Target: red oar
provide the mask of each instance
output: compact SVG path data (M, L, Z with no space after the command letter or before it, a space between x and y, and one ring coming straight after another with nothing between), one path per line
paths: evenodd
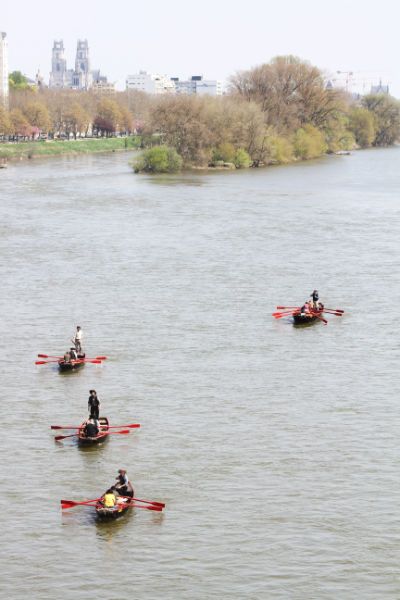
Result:
M144 503L149 504L163 508L165 507L165 503L158 502L154 501L150 501L139 499L135 497L133 499L134 501Z
M345 311L341 309L336 309L326 308L324 307L323 311L332 311L340 313L344 313Z
M59 429L80 429L83 427L79 426L62 426L52 425L50 428L54 430ZM109 426L107 427L110 428L123 428L121 427L130 428L139 428L141 424L127 424L129 425Z
M62 510L68 509L77 506L84 505L88 506L92 506L102 499L100 498L97 499L79 502L76 502L68 500L60 500ZM165 505L162 505L162 503L158 503L160 504L146 506L139 504L130 504L128 508L139 508L162 512ZM137 499L132 499L135 500Z
M61 359L61 360L65 357L59 356L61 357L56 356L52 356L44 354L38 354L37 356L40 358L50 358ZM105 360L108 358L105 356L99 356L95 357L86 357L82 360L88 359L86 360Z
M278 310L293 309L299 309L302 307L294 306L278 306L276 307Z
M272 313L272 316L282 316L287 315L294 314L300 311L300 308L299 311L293 310L288 311L276 312Z
M284 317L289 317L294 315L295 314L299 314L295 311L293 312L287 313L274 315L274 318L277 319Z
M121 431L109 432L103 431L99 432L103 435L120 434L128 434L131 432L128 430L123 430ZM77 434L71 434L64 436L56 436L55 439L57 441L72 437L75 437L79 435L79 433L75 433Z
M60 361L58 360L50 360L46 361L35 361L35 365L40 365L44 364L57 363Z
M69 500L62 500L60 501L62 509L66 509L74 507L80 505L90 505L90 504L98 502L102 498L98 498L96 499L79 502L77 502Z
M328 321L319 315L314 313L310 313L311 315L312 316L317 318L324 322L325 325L329 324L328 323Z
M101 364L102 362L101 360L91 359L78 359L76 360L72 360L71 363L76 364L84 363ZM35 365L49 364L52 363L59 363L59 361L64 359L60 359L56 360L38 361L35 361Z

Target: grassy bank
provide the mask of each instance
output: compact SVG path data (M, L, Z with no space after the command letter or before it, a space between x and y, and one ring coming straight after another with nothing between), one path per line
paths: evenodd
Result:
M137 148L140 144L140 139L138 135L125 138L117 138L83 139L63 141L59 140L53 141L43 141L12 143L0 143L0 158L13 159L19 159L46 156L85 154L131 149Z

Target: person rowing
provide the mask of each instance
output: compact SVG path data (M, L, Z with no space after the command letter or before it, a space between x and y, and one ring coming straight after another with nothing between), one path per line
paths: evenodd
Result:
M134 491L132 485L128 479L127 472L123 469L119 469L118 474L117 478L116 476L117 483L111 488L115 491L122 496L134 497Z
M84 432L87 437L95 437L98 435L99 431L99 423L96 419L92 418L89 418L86 422L84 429Z
M90 390L90 395L88 401L89 418L93 418L97 420L99 419L100 402L97 396L97 392L94 390Z
M78 355L76 350L75 347L71 347L70 350L70 354L71 360L76 360L78 359Z
M76 331L73 338L71 340L74 345L75 348L77 353L81 353L82 351L83 332L80 326L77 326Z
M300 313L302 315L309 315L311 311L310 302L308 301L306 301L302 307L301 306Z

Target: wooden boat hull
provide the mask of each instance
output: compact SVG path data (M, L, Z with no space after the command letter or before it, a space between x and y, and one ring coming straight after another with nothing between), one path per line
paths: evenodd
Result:
M117 504L113 507L104 507L100 502L96 504L95 508L96 510L96 517L100 520L115 520L119 518L125 514L130 508L131 504L133 504L133 500L128 500L120 504Z
M83 446L94 445L101 443L109 438L109 436L107 433L109 430L109 422L107 417L99 417L100 426L100 430L97 436L91 437L86 436L83 429L85 425L85 420L81 425L79 430L78 441L79 445Z
M293 315L293 319L295 324L309 324L321 319L317 318L322 315L323 311L321 310L317 310L319 311L314 311L311 313L298 313Z
M83 367L86 364L83 362L79 362L79 359L85 358L85 354L81 354L83 355L78 355L78 361L73 361L67 362L61 359L58 363L58 367L60 371L61 372L68 372L75 371Z

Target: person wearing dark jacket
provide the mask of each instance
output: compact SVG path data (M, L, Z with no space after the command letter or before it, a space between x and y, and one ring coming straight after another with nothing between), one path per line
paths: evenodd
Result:
M98 435L99 431L98 423L99 422L94 419L90 418L86 423L85 425L84 432L87 437L95 437Z
M312 294L311 295L312 302L313 306L313 308L318 308L318 305L319 295L317 290L313 290Z
M117 482L113 487L113 488L119 495L123 496L134 497L134 491L132 485L128 479L126 470L122 469L119 469L118 474L116 478Z
M99 418L100 402L97 396L97 394L95 390L90 390L90 395L88 401L89 418L98 420Z

